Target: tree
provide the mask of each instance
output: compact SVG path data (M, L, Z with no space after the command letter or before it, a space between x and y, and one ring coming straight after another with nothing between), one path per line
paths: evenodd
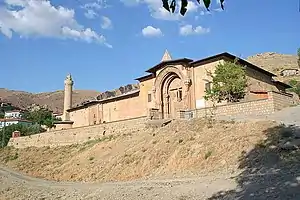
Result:
M33 125L32 125L14 124L5 127L1 129L0 130L0 135L1 135L0 139L1 145L2 147L6 146L14 131L20 131L21 135L22 136L26 136L39 133L46 131L46 130L41 127L41 126L37 124Z
M34 122L39 124L40 125L45 125L50 128L54 126L53 125L54 118L51 111L50 111L46 109L40 108L42 109L32 111L28 111L23 114L23 118Z
M162 0L163 6L167 11L174 13L176 8L176 0L172 0L170 4L169 5L169 0ZM181 2L180 14L183 16L184 16L187 10L188 0L180 0ZM210 3L211 5L211 0L202 0L205 6L208 11L209 11ZM226 0L219 0L220 2L221 7L224 11L224 1ZM201 0L197 0L198 4L199 2L199 5Z
M293 79L289 81L289 85L293 87L291 88L289 88L288 91L296 93L300 98L300 82L294 79Z
M224 64L218 64L213 74L210 72L207 73L212 77L212 87L205 91L205 100L211 100L214 102L220 102L224 100L228 102L237 102L244 97L246 92L245 88L247 87L247 82L245 68L237 63L237 59L233 62L225 61Z

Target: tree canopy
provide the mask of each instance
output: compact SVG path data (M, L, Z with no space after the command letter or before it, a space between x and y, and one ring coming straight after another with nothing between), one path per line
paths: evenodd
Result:
M28 111L23 114L23 118L34 122L39 124L40 125L45 125L50 128L53 126L54 116L53 118L52 112L46 109L41 109L43 108L36 110L32 111Z
M12 133L15 131L20 131L21 135L22 136L26 136L39 133L46 131L39 125L38 124L34 125L33 125L14 124L7 126L4 128L0 129L0 133L1 137L0 138L0 142L2 147L6 146L9 140L12 136Z
M171 0L171 2L169 5L169 0L162 0L163 6L167 11L174 13L176 8L176 0ZM180 0L181 2L180 13L183 17L184 16L187 10L188 2L188 0ZM209 8L211 4L211 0L196 0L200 5L201 1L203 1L204 4L207 10L209 11ZM223 10L224 10L224 1L226 0L218 0L220 1L220 5Z
M222 64L217 65L214 73L208 72L212 79L212 87L205 90L206 96L205 94L205 99L214 101L219 102L225 100L228 102L237 102L244 97L246 92L245 88L247 87L247 82L245 68L237 63L237 59L233 62L226 61Z
M293 79L289 81L289 85L293 87L289 89L288 90L288 91L293 92L295 92L300 98L300 82L294 79Z

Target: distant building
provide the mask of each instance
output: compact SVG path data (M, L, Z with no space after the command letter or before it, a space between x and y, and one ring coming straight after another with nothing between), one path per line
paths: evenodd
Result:
M10 110L12 111L7 111L5 112L5 116L4 117L8 119L11 118L21 118L22 116L22 111L20 110Z
M0 119L0 128L3 128L5 126L9 126L15 124L29 125L33 125L33 122L28 120L19 119L13 118L8 118L6 119Z
M299 75L299 70L297 69L285 69L281 71L280 74L282 76L292 76Z

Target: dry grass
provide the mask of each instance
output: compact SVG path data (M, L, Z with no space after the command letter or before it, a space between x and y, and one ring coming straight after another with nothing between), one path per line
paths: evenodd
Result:
M30 175L54 180L91 181L120 181L148 178L159 178L186 177L196 175L214 173L231 173L237 169L238 159L242 152L247 152L252 149L254 145L265 138L263 131L268 128L275 125L271 122L250 122L244 123L222 122L217 122L212 128L208 128L206 122L202 120L195 120L187 122L181 121L176 121L164 127L156 129L146 129L136 133L125 133L97 141L85 143L86 144L52 148L32 148L22 149L6 148L0 152L0 162L14 169L22 171ZM15 159L16 152L18 156Z

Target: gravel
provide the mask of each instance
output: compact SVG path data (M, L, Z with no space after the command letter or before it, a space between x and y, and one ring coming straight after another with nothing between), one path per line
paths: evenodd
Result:
M33 178L24 175L10 170L0 166L0 200L51 200L53 199L80 200L84 199L89 200L138 200L136 199L151 200L159 199L168 200L193 200L206 199L216 192L233 189L237 186L232 179L228 177L200 177L196 179L182 179L164 180L140 181L96 184L98 183L79 183L46 181L41 179Z

